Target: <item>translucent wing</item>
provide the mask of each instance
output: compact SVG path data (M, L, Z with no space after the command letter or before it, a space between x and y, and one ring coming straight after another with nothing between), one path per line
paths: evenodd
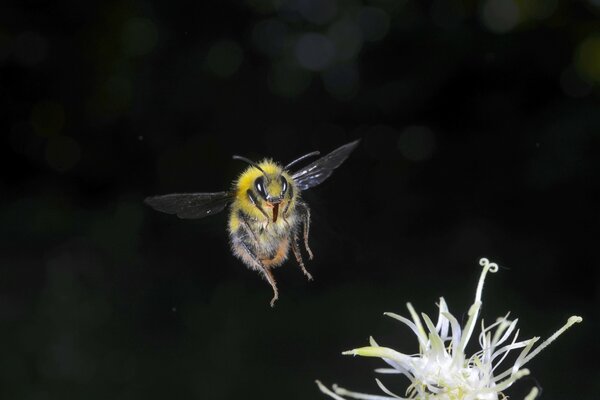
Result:
M323 182L332 174L333 170L340 166L357 146L360 140L356 140L356 141L346 144L334 150L330 153L306 166L293 174L292 176L297 186L301 190L305 190L315 186Z
M233 194L228 192L217 192L213 193L194 193L172 194L148 197L143 201L148 205L158 211L170 214L176 214L179 218L186 219L193 219L202 218L222 211L233 199Z

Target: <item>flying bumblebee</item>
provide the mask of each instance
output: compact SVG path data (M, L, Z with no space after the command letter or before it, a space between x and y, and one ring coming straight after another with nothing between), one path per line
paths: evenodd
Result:
M183 219L197 219L218 213L230 205L228 228L232 252L251 269L260 272L273 289L272 307L278 298L278 290L271 270L285 262L291 248L302 271L309 281L313 279L305 267L298 242L300 233L310 260L314 257L308 243L310 220L310 211L308 206L301 198L301 192L325 181L346 159L358 144L359 139L340 147L295 172L290 172L290 168L310 157L319 156L318 151L306 154L283 166L269 159L264 159L258 163L241 156L234 155L232 159L241 160L249 164L248 168L242 172L230 191L210 193L180 193L149 197L144 202L156 210L170 214L174 214Z

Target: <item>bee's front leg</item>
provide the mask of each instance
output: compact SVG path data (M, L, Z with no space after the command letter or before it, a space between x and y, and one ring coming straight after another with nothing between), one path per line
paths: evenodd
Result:
M286 224L289 229L290 227L290 225L287 219L288 213L288 211L292 203L291 197L293 192L293 190L290 186L289 192L290 190L290 198L289 200L285 200L286 203L282 213L282 218L283 220Z
M291 227L286 217L284 216L283 215L282 219L286 225L289 230Z
M268 226L270 221L270 217L269 216L259 203L250 189L248 189L246 194L247 194L249 201L262 213L266 219L266 223L261 229L264 231Z

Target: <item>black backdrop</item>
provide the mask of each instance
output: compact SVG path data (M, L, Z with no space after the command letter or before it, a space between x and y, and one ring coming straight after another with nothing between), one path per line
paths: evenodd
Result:
M385 310L407 315L406 301L435 317L439 295L462 321L473 297L483 255L502 265L501 271L487 278L482 316L489 322L508 311L520 319L521 337L548 336L575 313L585 318L529 364L533 374L506 391L519 399L538 381L545 399L593 399L598 394L598 283L596 247L598 242L598 186L600 47L600 4L596 1L308 1L222 1L218 2L10 1L0 4L0 123L3 160L0 247L0 397L8 399L321 398L313 379L377 394L373 370L382 363L372 359L344 358L339 352L366 344L368 336L408 354L418 351L410 330L381 315ZM313 211L311 242L316 258L307 264L316 281L308 283L292 261L275 271L281 297L274 310L268 306L272 290L256 273L248 270L229 253L225 213L204 220L186 221L155 212L142 204L144 196L174 192L225 190L245 166L230 155L287 161L312 150L328 151L357 137L363 139L353 155L324 184L304 193ZM387 378L388 386L400 392L407 382Z

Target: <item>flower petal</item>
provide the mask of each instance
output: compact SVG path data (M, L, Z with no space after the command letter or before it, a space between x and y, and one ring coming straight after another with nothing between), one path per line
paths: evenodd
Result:
M383 385L379 379L375 379L377 384L380 388L380 389L393 398L403 400L408 400L408 399L401 397L395 394L388 389Z
M333 388L336 393L340 395L349 397L357 399L368 400L395 400L394 397L383 396L377 395L372 395L349 391L343 388L333 384Z
M339 396L330 390L326 387L318 380L315 381L320 390L324 393L336 400L345 400L343 397Z
M425 348L427 344L427 337L422 327L418 328L416 324L406 318L394 313L389 312L385 312L384 315L388 316L406 324L415 334L417 336L419 343L422 348ZM420 326L420 321L419 324Z

